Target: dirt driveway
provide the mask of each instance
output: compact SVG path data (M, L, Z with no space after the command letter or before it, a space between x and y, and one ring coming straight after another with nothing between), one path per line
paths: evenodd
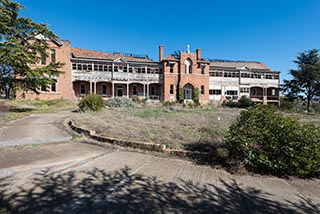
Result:
M83 139L60 143L55 143L19 148L12 148L8 147L0 149L0 208L9 212L44 213L320 213L320 179L285 179L268 176L249 176L233 175L221 169L198 165L190 161L169 157L163 155L135 152L113 147L103 148L81 142L89 140Z
M70 140L72 138L70 134L66 132L63 126L63 121L67 118L70 113L68 112L58 112L60 113L48 114L36 114L13 121L7 123L0 127L0 147L14 146L30 144L40 144L54 142L61 142Z

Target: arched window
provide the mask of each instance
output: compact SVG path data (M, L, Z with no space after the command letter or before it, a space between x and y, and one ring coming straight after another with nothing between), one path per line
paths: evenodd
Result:
M190 84L189 83L187 84L183 87L184 91L184 99L189 100L191 100L193 97L193 91L194 87Z
M192 72L192 68L191 70L192 66L191 67L192 63L190 59L186 59L185 62L185 73L187 74L191 74Z

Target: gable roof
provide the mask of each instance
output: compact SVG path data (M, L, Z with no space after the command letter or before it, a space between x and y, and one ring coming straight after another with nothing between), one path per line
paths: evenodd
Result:
M74 58L82 58L99 59L112 60L116 60L123 59L124 61L128 61L147 62L154 62L153 60L149 59L149 57L147 55L141 56L130 54L129 54L122 56L119 52L113 53L102 52L93 50L89 50L80 48L71 48L71 52Z

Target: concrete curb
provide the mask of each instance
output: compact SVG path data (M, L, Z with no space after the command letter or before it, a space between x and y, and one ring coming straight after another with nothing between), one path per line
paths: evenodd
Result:
M85 129L81 127L77 126L71 121L69 121L68 124L74 132L81 133L87 136L96 141L96 142L92 143L100 146L104 146L107 144L106 143L119 146L145 150L159 152L171 155L182 157L208 156L213 154L208 153L192 151L181 150L177 150L166 148L166 145L146 142L132 141L118 139L109 137L105 137L97 135L95 131Z

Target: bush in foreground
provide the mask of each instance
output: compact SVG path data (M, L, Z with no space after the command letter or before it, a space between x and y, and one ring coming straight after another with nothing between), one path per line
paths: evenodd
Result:
M313 125L308 125L300 124L298 120L278 114L275 109L268 106L259 106L250 107L247 111L242 111L236 122L232 125L226 138L226 142L229 147L231 156L235 159L242 161L246 166L263 172L290 175L320 176L320 128Z
M131 100L127 98L122 98L116 97L114 98L109 99L106 101L106 105L109 107L130 107L134 106L133 102Z
M83 111L89 111L87 110L94 111L99 111L106 106L102 97L102 96L95 94L91 94L86 96L79 102L78 107Z

